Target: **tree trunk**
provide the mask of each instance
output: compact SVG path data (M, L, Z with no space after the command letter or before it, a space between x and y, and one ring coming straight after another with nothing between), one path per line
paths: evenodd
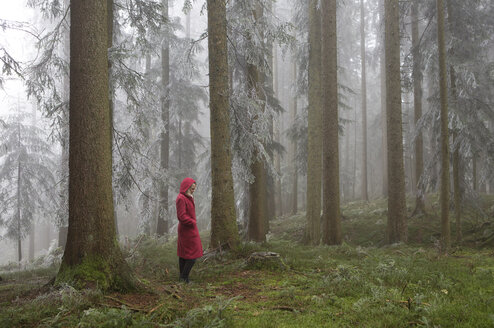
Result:
M254 151L252 159L251 172L254 177L254 182L250 184L249 191L249 214L248 239L258 242L262 242L266 240L266 235L268 228L266 224L268 216L267 191L267 176L264 161L258 157L258 152ZM249 93L254 95L259 99L263 100L263 92L261 84L261 74L255 64L247 64L248 80L248 87ZM262 9L258 4L253 14L253 19L257 22L262 15ZM254 120L258 119L255 116Z
M438 39L439 61L440 94L441 106L441 186L440 193L441 215L441 247L443 252L447 252L450 246L450 233L449 210L449 152L448 110L447 87L446 55L445 36L444 30L445 26L444 4L443 0L437 0Z
M297 159L297 139L292 142L292 175L293 179L291 197L291 214L294 215L297 213L298 207L298 182ZM295 91L294 96L292 102L292 121L295 122L297 115L297 100L298 98ZM293 77L295 84L297 80L297 65L296 60L294 57L292 66L293 70Z
M307 242L313 245L319 244L321 235L320 228L321 206L322 172L322 100L321 77L322 60L321 47L321 15L320 11L317 7L318 0L310 0L309 5L309 68L308 77L309 81L308 132L307 184L306 191Z
M170 118L169 109L170 105L169 84L169 27L167 23L165 27L165 31L163 34L163 39L161 51L162 85L161 96L161 108L162 130L160 134L160 168L162 176L162 180L160 184L159 196L159 207L157 223L157 235L162 236L168 233L169 228L168 217L168 186L169 152L169 139L170 135L169 122ZM162 14L165 19L168 19L168 0L162 0L163 12Z
M341 229L340 206L339 177L339 150L338 101L337 66L337 41L336 0L322 0L322 55L328 60L323 64L322 71L322 87L324 98L323 121L323 205L324 226L323 243L330 245L338 245L342 243Z
M61 149L62 147L61 164L60 203L58 229L59 227L58 242L58 246L64 248L65 248L68 228L68 176L69 146L69 108L68 103L69 103L70 84L69 75L65 73L62 80L63 96L63 101L68 105L62 108L61 115ZM70 59L70 34L69 30L63 30L63 41L64 57L69 63ZM70 4L70 0L64 0L64 8L67 9Z
M405 177L403 157L403 142L401 92L400 57L399 3L397 0L385 0L385 40L386 82L387 135L388 153L388 188L389 192L388 203L387 240L390 243L403 242L407 241L406 207L405 190Z
M362 160L362 198L364 201L368 201L368 190L367 157L367 99L366 76L366 56L365 29L365 22L364 1L360 0L361 12L361 24L360 28L361 36L361 65L362 73L361 80L362 114L362 133L363 137Z
M382 47L381 45L380 64L380 75L381 81L380 85L381 93L380 97L381 103L381 117L382 139L382 173L383 171L382 180L382 192L384 198L388 197L388 168L387 155L388 151L387 142L387 116L386 103L387 99L386 90L387 90L386 83L386 66L385 53L386 55L385 46L385 33L382 33L381 37ZM382 20L382 26L385 22L384 15L385 17L385 0L381 0L380 3L381 8L380 8Z
M422 85L423 77L421 69L421 57L420 48L419 31L418 8L418 4L415 0L412 4L412 13L411 17L412 23L412 36L413 58L413 76L414 98L414 119L415 127L417 130L417 124L422 115ZM422 133L420 132L416 138L415 147L415 181L414 181L416 188L416 204L415 213L425 213L424 196L419 186L419 182L423 172L423 142Z
M21 222L21 179L22 175L20 158L18 159L17 192L17 238L18 258L18 262L20 263L22 259L22 243ZM19 144L20 142L20 131L19 133Z
M108 60L107 49L108 10L107 3L95 0L71 1L70 64L70 118L69 189L69 223L67 243L56 283L71 282L80 288L97 286L104 290L114 289L127 290L134 287L134 281L129 268L125 262L116 241L112 192L111 137L111 116L109 102Z
M209 60L210 108L211 153L211 181L212 185L211 216L211 248L224 247L229 248L236 247L239 242L238 228L236 221L232 173L231 168L230 118L229 105L228 65L227 48L227 34L226 5L225 0L208 0L208 38Z
M462 238L461 219L462 212L461 203L462 192L461 188L460 173L460 146L457 140L457 132L454 128L453 137L454 152L453 155L453 176L454 198L455 217L456 231L456 239L457 243L461 243ZM456 75L455 68L450 64L450 74L451 94L454 108L458 105L457 101L458 101L456 85ZM451 30L454 23L452 13L451 1L447 1L448 20L448 24ZM452 48L452 53L454 50Z
M276 204L277 216L281 216L284 214L283 207L283 200L281 184L281 157L279 153L275 153L275 166L276 170L280 177L276 179L275 190L276 188ZM273 44L273 89L275 98L279 100L279 80L278 76L279 72L278 55L277 49L275 44ZM275 122L274 141L281 143L280 125L281 113ZM273 3L273 8L277 8L274 5Z

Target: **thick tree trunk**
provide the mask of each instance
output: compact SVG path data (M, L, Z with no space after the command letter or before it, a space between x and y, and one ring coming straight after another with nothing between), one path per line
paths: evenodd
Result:
M322 55L328 60L322 64L322 87L324 98L323 121L323 207L324 224L323 243L331 245L338 245L342 242L340 210L339 173L339 148L338 95L337 72L337 41L336 0L322 0Z
M70 125L69 184L69 225L67 243L56 282L73 282L76 287L98 287L105 290L112 289L125 290L133 288L134 281L129 268L126 264L116 241L112 193L111 138L111 116L109 102L108 62L107 49L107 3L95 0L71 1L70 66Z
M364 201L368 201L368 184L367 161L367 97L366 74L366 56L365 29L365 18L364 1L360 0L361 12L361 25L360 29L361 35L361 70L362 68L361 77L362 117L362 133L363 137L362 158L362 198Z
M415 0L412 4L412 13L411 17L412 23L412 36L413 58L413 76L414 98L414 119L415 127L417 130L417 124L422 115L422 85L423 77L421 69L421 58L419 34L418 7L418 4ZM422 133L420 132L416 138L415 147L415 184L417 193L416 194L416 204L415 213L425 213L424 196L419 187L419 182L423 172L423 142Z
M229 106L228 63L227 50L227 34L226 5L225 0L208 0L208 38L209 60L210 104L211 160L211 181L212 185L211 216L211 248L221 247L232 248L238 245L239 239L234 200L233 180L231 168L230 117Z
M169 37L168 24L164 31L161 52L162 81L161 100L161 107L162 131L160 134L160 169L162 174L163 174L159 192L159 207L157 223L157 235L162 236L168 233L169 228L168 215L168 186L169 152L169 139L170 135L169 122L170 118L169 109L170 105L169 84ZM168 0L162 0L163 12L163 17L168 20Z
M297 140L293 140L292 143L292 179L293 179L291 195L291 214L294 215L297 213L298 207L298 182L297 159ZM295 91L294 96L292 100L292 122L296 122L297 112L297 102L298 98ZM292 66L293 72L293 79L296 84L297 78L297 65L296 60L294 57Z
M308 77L309 81L308 134L307 182L306 199L307 209L306 213L307 221L307 239L308 243L315 245L319 244L321 236L320 228L321 206L322 172L322 101L321 78L322 61L321 46L321 15L320 11L317 7L318 0L310 0L309 5L309 68Z
M444 30L445 26L444 3L443 0L437 0L438 39L439 59L439 68L441 111L441 184L440 193L441 215L441 246L443 252L447 252L450 246L450 233L449 210L449 188L450 184L449 177L449 142L448 119L447 79L445 34Z
M407 241L406 207L405 190L405 177L403 157L403 143L401 93L400 58L399 4L397 0L385 0L385 47L386 51L385 55L386 65L386 98L387 120L388 166L388 189L389 193L388 204L387 241L390 243L403 242Z

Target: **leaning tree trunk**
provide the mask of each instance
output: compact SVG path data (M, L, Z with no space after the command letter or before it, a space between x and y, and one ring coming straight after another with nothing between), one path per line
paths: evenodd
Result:
M341 229L340 206L339 177L339 145L338 98L337 71L337 41L336 0L322 0L322 55L328 60L323 64L322 71L322 88L324 96L323 123L323 207L324 224L323 243L331 245L337 245L342 243Z
M417 129L418 122L422 115L422 84L423 78L421 68L421 58L419 34L418 7L418 4L415 0L412 4L412 13L411 17L412 23L413 72L414 104L414 118L415 128ZM420 189L419 182L423 172L423 145L422 132L419 132L415 143L415 184L417 193L416 196L416 204L415 213L425 213L424 196Z
M157 235L162 236L168 233L169 228L168 217L168 180L169 158L169 136L170 138L169 125L170 117L169 110L170 104L169 81L169 27L167 23L163 37L161 52L161 63L162 73L161 108L162 130L160 134L160 168L162 176L159 192L159 206L157 224ZM168 0L162 0L163 12L163 17L168 20Z
M104 290L114 289L125 290L133 288L134 281L129 268L123 258L116 239L115 230L112 191L111 116L108 96L109 92L107 42L107 2L94 0L71 1L70 64L70 115L69 194L69 223L67 243L60 268L56 280L57 284L67 282L73 283L78 287L98 287Z
M441 105L441 186L440 193L441 215L441 247L443 252L447 252L450 246L450 233L449 210L449 187L450 183L449 178L449 142L448 119L447 79L446 60L446 54L445 35L444 31L445 25L444 4L443 0L437 0L438 39L439 61L440 97Z
M307 243L314 245L319 244L320 240L321 193L322 181L322 101L321 78L322 59L321 48L321 13L317 6L318 0L310 0L309 5L309 66L308 79L309 87L308 126L308 144L306 201L307 207L306 215L307 219Z
M212 186L211 215L211 248L221 247L232 248L238 245L239 239L234 200L233 180L231 166L230 120L229 103L228 65L227 48L227 34L226 5L225 0L208 0L208 38L209 60L210 104L211 160L211 182Z
M401 90L400 61L400 41L399 18L399 2L395 0L385 0L385 39L386 81L386 96L388 159L388 189L389 193L388 204L387 241L390 243L403 242L407 241L406 209L405 188L405 177L403 157L403 144Z
M367 97L366 74L366 56L365 29L365 21L364 4L364 0L360 0L361 12L361 24L360 28L361 36L361 63L362 73L361 80L362 114L362 133L363 137L362 158L362 198L364 201L368 201L368 184L367 161Z

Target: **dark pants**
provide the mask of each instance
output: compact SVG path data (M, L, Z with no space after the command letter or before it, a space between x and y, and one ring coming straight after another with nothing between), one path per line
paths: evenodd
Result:
M194 265L196 260L194 259L186 259L179 257L180 281L181 280L182 280L189 284L189 275L191 270Z

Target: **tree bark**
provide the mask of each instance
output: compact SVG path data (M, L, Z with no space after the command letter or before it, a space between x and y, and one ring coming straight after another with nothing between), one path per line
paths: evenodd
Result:
M441 215L441 247L443 252L447 252L450 246L450 233L449 210L449 187L450 183L449 178L449 142L448 119L447 79L446 60L446 55L445 34L444 30L445 26L444 4L444 0L437 0L438 39L439 61L440 97L441 105L441 186L440 193Z
M361 24L360 28L361 36L361 70L362 68L361 77L362 117L362 133L363 137L362 158L362 198L364 201L368 201L368 184L367 161L367 97L366 74L366 56L365 29L365 18L364 1L360 0L361 12Z
M80 288L97 286L104 290L114 289L119 290L126 290L134 288L134 281L130 271L124 260L116 240L112 192L112 159L111 118L109 98L107 31L108 10L106 1L88 0L84 1L71 1L70 62L70 117L69 190L69 223L67 243L60 268L55 283L72 282Z
M20 158L18 159L17 190L17 240L18 258L18 262L20 263L22 259L22 243L21 222L21 179L22 177L21 172L22 174ZM19 130L19 144L20 142L20 128Z
M421 69L421 58L419 34L418 7L418 4L415 0L412 4L412 13L411 17L412 23L413 72L414 104L414 119L415 127L417 130L417 124L422 115L422 85L423 77ZM419 187L419 182L423 172L423 142L422 133L420 132L416 138L415 147L415 173L416 199L416 204L415 213L425 213L424 197Z
M170 136L169 127L170 116L169 111L170 104L169 85L170 78L169 75L169 37L168 25L166 25L163 37L161 52L162 83L161 98L161 110L162 130L160 134L160 169L162 174L163 174L159 192L159 207L157 223L157 235L162 236L168 233L169 228L168 215L168 196L169 198L168 189L169 151L169 140ZM162 0L163 12L162 14L165 19L168 19L168 0Z
M315 245L319 244L321 236L320 228L321 206L322 172L322 101L321 78L322 61L321 46L321 15L320 11L317 7L318 0L310 0L309 5L309 68L308 77L309 81L308 132L307 184L306 197L307 210L306 212L307 222L307 240L309 244Z
M231 166L230 118L229 103L227 40L226 0L208 0L208 38L209 60L210 108L211 152L211 181L212 185L211 216L211 247L215 248L219 247L232 248L239 244L239 239L234 200L233 180Z
M328 60L323 64L322 71L322 88L324 96L323 123L323 205L324 226L323 243L330 245L338 245L342 243L341 229L340 206L339 177L339 141L338 102L337 65L337 41L336 0L322 0L322 53Z
M388 162L388 188L389 192L388 203L387 240L390 243L403 242L407 241L406 207L405 190L405 177L403 157L403 142L402 119L401 92L400 59L399 4L397 0L385 0L385 39L386 81L386 100L387 122L387 143L389 146L387 154Z

